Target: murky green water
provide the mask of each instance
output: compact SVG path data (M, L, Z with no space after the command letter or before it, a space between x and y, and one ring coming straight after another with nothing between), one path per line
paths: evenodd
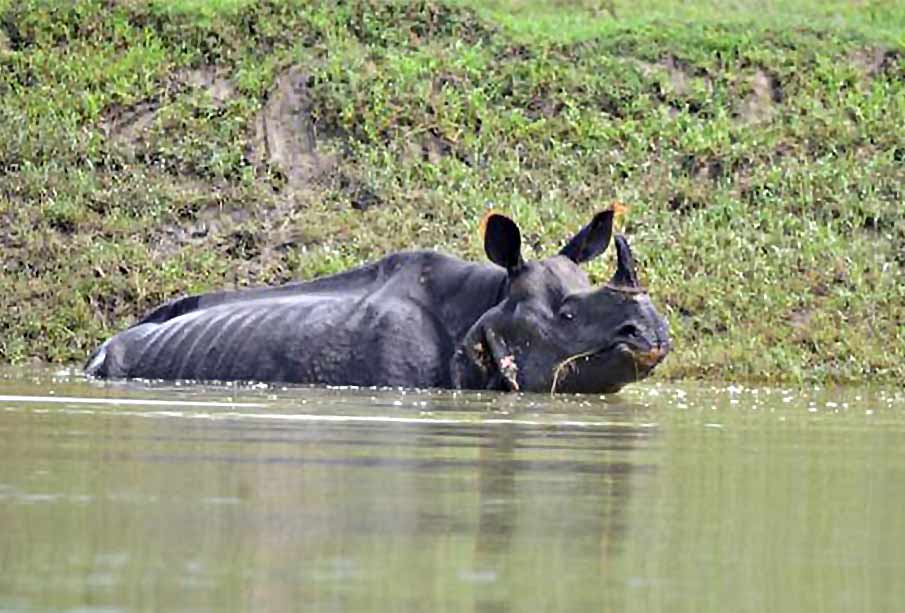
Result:
M5 371L0 386L0 610L121 611L265 610L348 611L896 611L905 606L905 394L887 390L782 390L642 384L608 400L455 393L123 385L84 382L78 375Z

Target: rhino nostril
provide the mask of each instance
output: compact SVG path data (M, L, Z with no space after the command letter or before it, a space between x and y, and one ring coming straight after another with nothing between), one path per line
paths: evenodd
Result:
M620 328L616 336L625 337L633 337L639 335L639 330L635 325L631 324L627 324Z

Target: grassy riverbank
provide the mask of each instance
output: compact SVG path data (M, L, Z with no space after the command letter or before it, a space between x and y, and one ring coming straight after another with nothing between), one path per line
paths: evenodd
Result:
M618 200L631 206L625 224L647 285L670 319L677 347L658 376L794 381L902 381L905 374L905 7L896 2L735 2L654 3L645 1L521 2L387 2L317 3L183 0L179 2L0 0L0 361L80 361L95 344L155 304L181 293L271 283L329 273L401 248L432 246L480 260L479 220L489 205L513 215L524 229L529 255L549 254L594 211ZM598 280L611 273L610 258L590 268Z

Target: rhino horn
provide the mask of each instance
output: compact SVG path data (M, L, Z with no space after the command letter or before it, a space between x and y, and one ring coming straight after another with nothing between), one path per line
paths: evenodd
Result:
M620 234L615 236L615 241L617 260L617 269L609 284L610 285L619 288L631 288L635 289L640 288L637 277L634 260L629 246L627 240L623 235Z

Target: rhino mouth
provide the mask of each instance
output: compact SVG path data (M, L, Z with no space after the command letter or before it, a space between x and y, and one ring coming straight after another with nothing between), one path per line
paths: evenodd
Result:
M614 393L628 383L646 378L668 353L668 346L657 346L645 349L633 345L624 341L619 341L597 349L576 354L565 359L554 368L551 392L604 393Z

